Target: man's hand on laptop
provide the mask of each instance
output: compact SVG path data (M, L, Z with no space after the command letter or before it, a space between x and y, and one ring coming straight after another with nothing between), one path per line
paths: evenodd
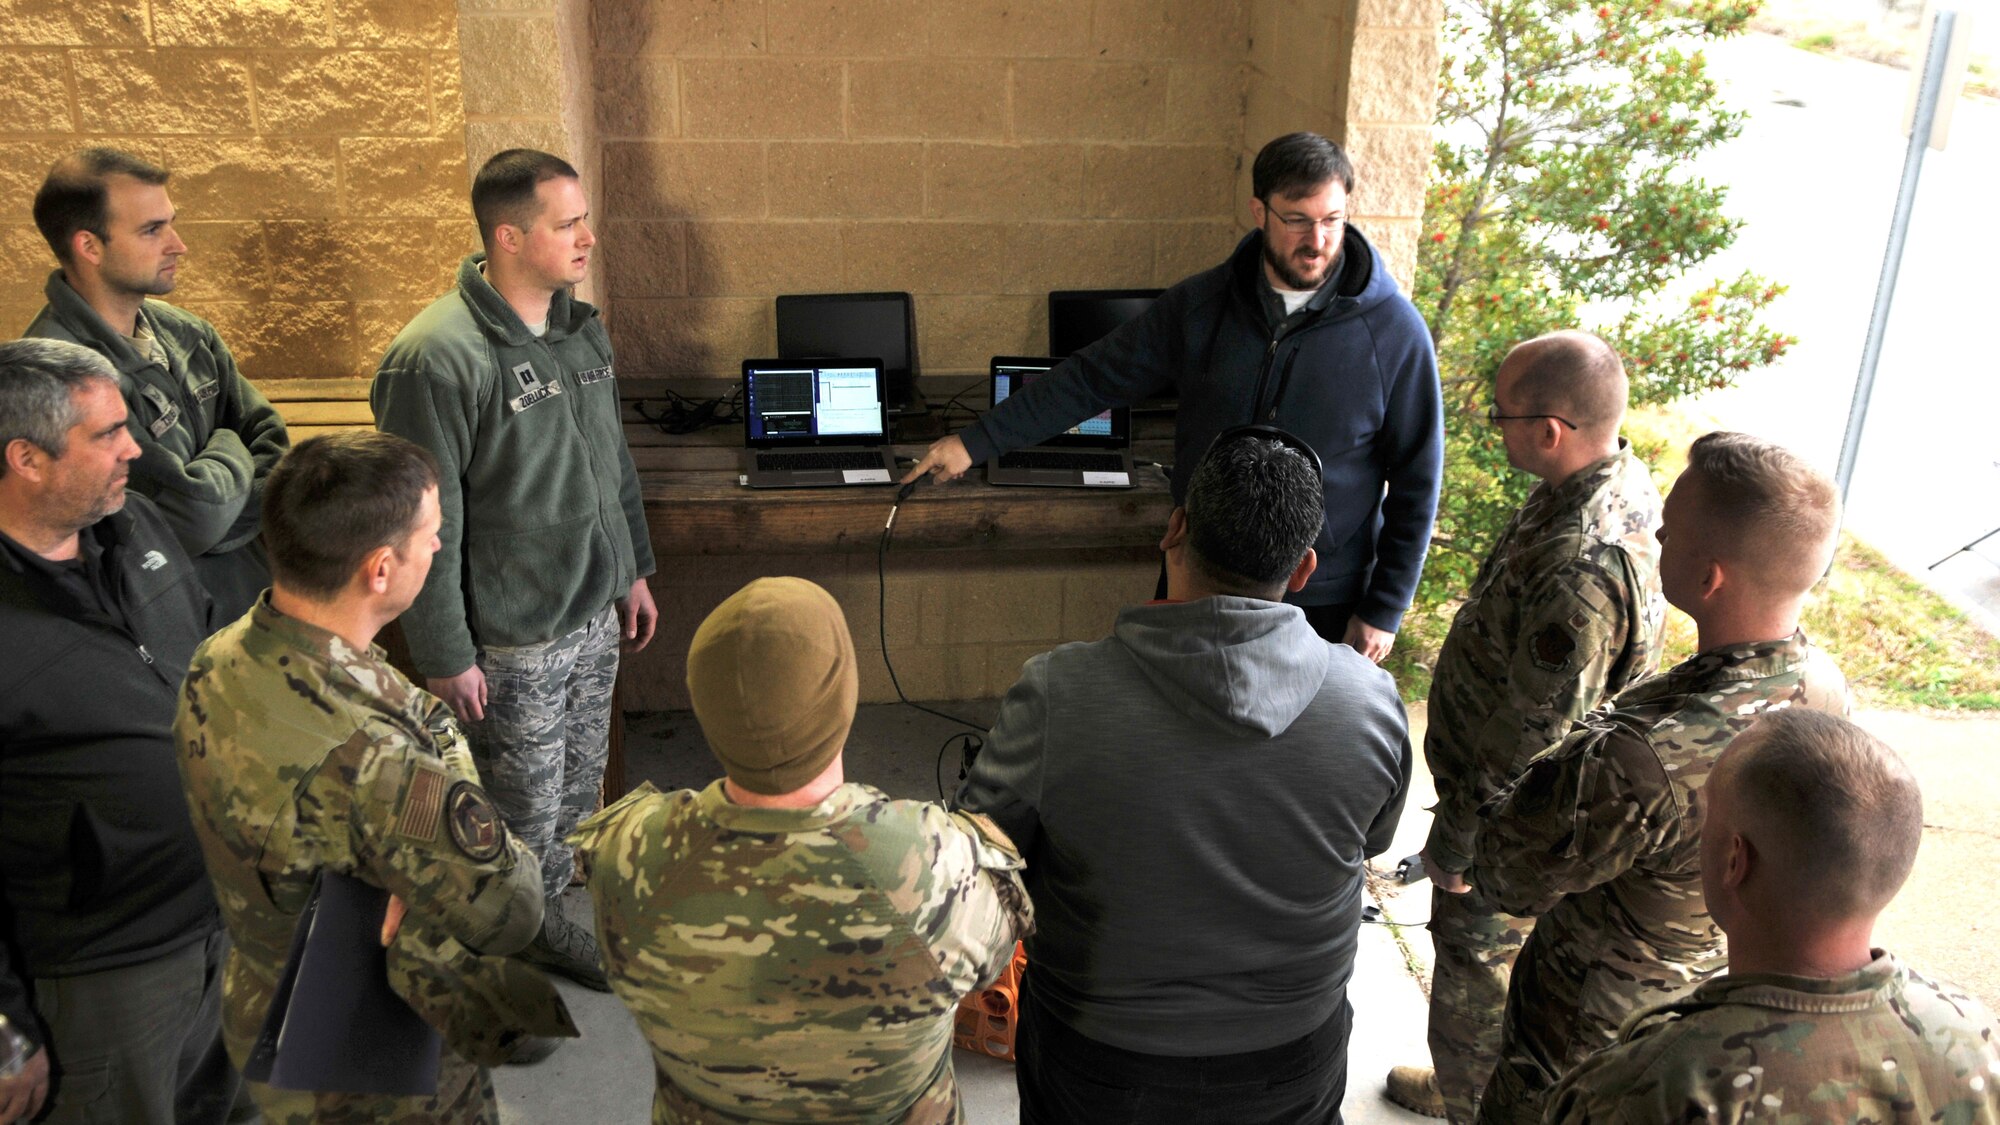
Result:
M934 442L919 461L898 483L906 483L915 480L926 472L930 473L934 483L942 483L961 477L972 465L970 456L961 438L954 433Z

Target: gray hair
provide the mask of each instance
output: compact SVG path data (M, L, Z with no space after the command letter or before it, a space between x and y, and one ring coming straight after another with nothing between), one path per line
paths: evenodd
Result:
M66 453L67 432L81 421L82 414L74 397L94 379L118 383L117 371L104 356L83 346L59 340L32 338L0 343L0 451L18 439L27 440L56 458ZM4 461L0 461L0 473L4 473Z

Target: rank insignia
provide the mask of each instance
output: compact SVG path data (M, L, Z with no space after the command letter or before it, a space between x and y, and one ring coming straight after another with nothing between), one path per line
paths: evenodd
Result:
M488 862L498 857L505 847L505 830L496 806L479 786L469 781L460 780L452 788L446 798L446 821L452 841L465 855L477 862Z

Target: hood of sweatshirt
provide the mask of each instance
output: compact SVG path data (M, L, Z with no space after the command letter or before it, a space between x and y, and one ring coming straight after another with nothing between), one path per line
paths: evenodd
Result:
M1326 678L1333 647L1309 626L1302 610L1289 604L1235 596L1214 596L1186 602L1128 607L1120 615L1113 633L1162 695L1190 720L1218 728L1274 736L1286 730L1315 698Z

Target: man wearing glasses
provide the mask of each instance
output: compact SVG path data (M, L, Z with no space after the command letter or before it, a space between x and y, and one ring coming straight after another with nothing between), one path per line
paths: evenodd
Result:
M1511 465L1541 481L1492 547L1454 620L1435 665L1424 750L1439 795L1424 858L1443 888L1471 866L1478 808L1520 772L1536 753L1564 738L1573 723L1629 684L1657 671L1665 606L1658 571L1661 498L1646 468L1619 434L1630 387L1617 352L1593 334L1566 330L1527 341L1512 349L1498 371L1489 421L1500 430ZM1435 1070L1398 1066L1388 1074L1388 1098L1417 1112L1469 1125L1481 1090L1495 1066L1510 972L1534 921L1501 912L1476 891L1458 895L1439 889L1434 892L1430 928L1436 950L1428 1035Z
M926 472L943 482L992 456L1035 444L1107 409L1177 389L1179 399L1172 495L1180 503L1199 455L1224 428L1253 422L1280 426L1306 440L1324 464L1324 521L1313 544L1320 563L1308 583L1285 599L1302 607L1314 629L1378 662L1388 653L1420 576L1435 512L1442 462L1442 413L1434 350L1424 321L1398 289L1380 253L1346 219L1355 173L1344 151L1322 136L1300 131L1264 145L1253 166L1252 230L1225 262L1172 286L1149 310L1075 355L964 430L936 442L904 481Z
M1163 541L1168 598L1123 610L1109 639L1065 646L1027 661L956 799L961 808L990 815L1020 848L1037 916L1016 1026L1017 1081L1023 1125L1193 1120L1252 1125L1336 1124L1345 1087L1349 1008L1344 994L1356 951L1365 859L1390 846L1412 767L1405 714L1390 676L1347 647L1320 638L1285 595L1307 587L1323 516L1318 457L1299 438L1267 426L1225 430L1189 474L1186 504L1172 511Z

